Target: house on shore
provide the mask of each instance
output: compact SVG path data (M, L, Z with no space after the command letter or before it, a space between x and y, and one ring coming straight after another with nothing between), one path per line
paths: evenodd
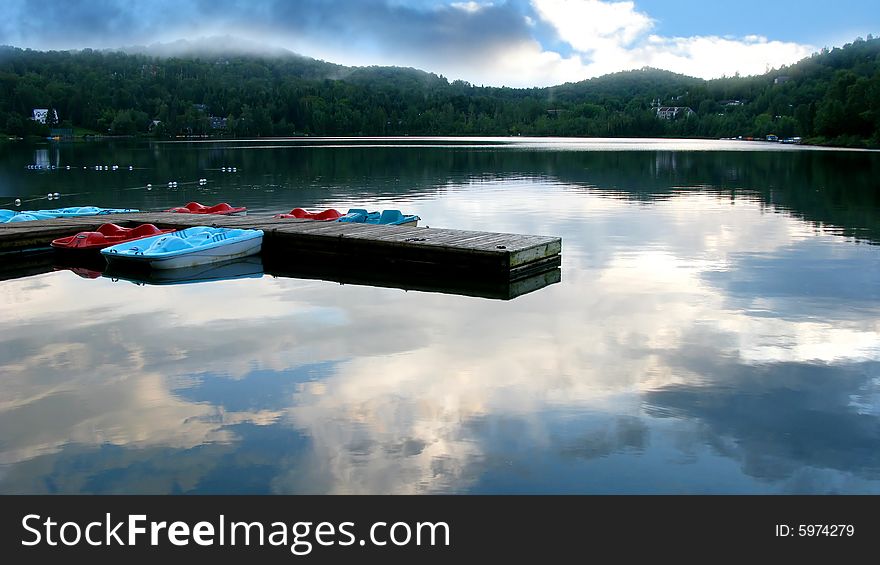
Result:
M34 108L32 111L32 115L31 119L42 124L47 124L47 118L49 113L49 109L43 108ZM54 123L59 123L57 111L53 109Z
M682 116L686 118L693 116L695 113L690 107L670 106L661 106L657 108L657 117L661 119L672 120Z

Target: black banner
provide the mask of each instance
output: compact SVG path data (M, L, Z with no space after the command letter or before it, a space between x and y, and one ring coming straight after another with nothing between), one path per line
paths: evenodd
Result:
M872 496L195 496L4 496L2 501L2 554L6 563L43 562L59 559L87 559L89 563L119 563L120 559L150 557L173 563L185 560L253 556L261 563L312 562L338 563L358 559L405 563L448 563L453 559L557 562L573 560L626 561L635 558L697 562L746 558L762 562L769 558L824 557L838 560L872 551L880 529L879 498Z

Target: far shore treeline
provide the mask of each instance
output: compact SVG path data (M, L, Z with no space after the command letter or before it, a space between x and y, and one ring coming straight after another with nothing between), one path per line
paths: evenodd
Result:
M791 66L756 76L703 80L654 69L621 72L589 80L544 88L521 89L479 86L412 69L383 67L346 67L299 56L195 55L166 58L112 51L36 51L0 46L0 130L8 136L45 136L59 132L102 135L201 136L362 136L441 135L641 137L801 137L804 142L855 147L880 147L880 40L867 36L841 48L825 49ZM34 109L47 109L45 124L33 119ZM665 112L669 119L658 115L658 106L681 108Z

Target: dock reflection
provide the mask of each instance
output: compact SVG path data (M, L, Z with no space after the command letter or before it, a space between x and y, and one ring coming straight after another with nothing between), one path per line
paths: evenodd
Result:
M495 300L510 300L536 291L561 281L560 259L524 276L512 280L505 276L470 275L467 271L432 268L397 267L392 263L384 264L351 262L294 261L278 256L257 256L226 262L183 269L163 270L144 270L108 266L101 255L69 257L51 250L40 250L31 252L7 254L0 263L0 281L22 278L66 269L80 277L92 279L102 277L145 285L173 285L260 277L267 275L277 278L321 280L347 285L367 286L476 297Z

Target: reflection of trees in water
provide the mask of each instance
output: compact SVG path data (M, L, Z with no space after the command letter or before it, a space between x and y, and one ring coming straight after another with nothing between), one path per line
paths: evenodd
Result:
M595 191L610 190L615 197L644 200L673 197L677 191L699 189L736 199L742 197L758 200L767 205L789 211L805 220L838 227L844 234L873 242L880 242L880 191L875 179L880 178L880 155L855 152L788 151L778 152L561 152L548 155L549 169L563 182L590 187Z
M33 146L13 146L0 157L0 181L18 191L44 195L50 188L62 192L88 192L107 205L122 204L119 188L149 182L183 181L209 176L213 198L243 200L252 206L278 207L279 191L293 191L299 205L349 197L430 196L450 185L478 181L502 181L511 178L547 177L619 198L651 201L671 197L683 190L703 190L734 199L745 197L788 211L808 221L840 228L842 234L880 243L880 192L875 179L880 178L880 155L866 152L800 150L784 151L576 151L533 149L524 146L483 143L396 142L391 147L387 141L282 141L262 140L253 142L195 143L166 143L120 142L60 145L53 157L58 165L92 165L100 163L132 165L143 171L136 175L77 172L37 175L17 165L33 161ZM179 200L182 193L169 195L154 190L149 196L128 192L127 198L149 198L143 207ZM234 175L219 172L225 165L238 167Z
M553 177L563 182L612 192L615 197L644 200L671 197L680 190L699 189L735 198L746 197L791 212L806 220L840 227L845 234L880 243L880 192L874 179L880 178L880 156L869 153L820 151L714 152L650 151L535 151L511 147L459 148L393 147L355 147L342 150L323 147L288 147L279 149L242 151L230 149L213 157L217 162L241 162L250 182L258 183L261 175L269 175L276 185L301 188L330 189L341 194L429 195L451 183L530 177Z

